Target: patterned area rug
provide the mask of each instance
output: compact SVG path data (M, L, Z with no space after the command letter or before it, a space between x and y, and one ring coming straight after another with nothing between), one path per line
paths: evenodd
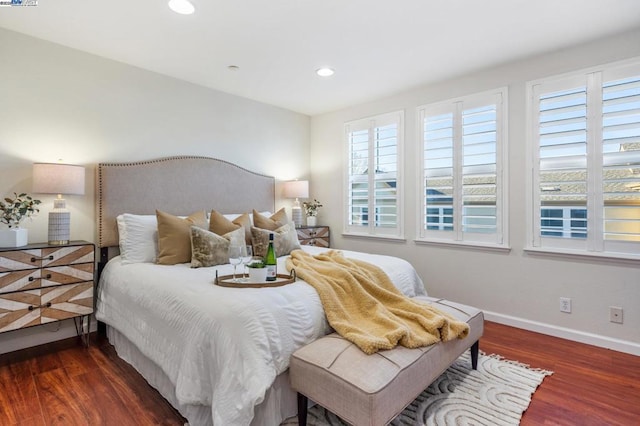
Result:
M394 426L412 426L478 425L497 426L518 425L524 412L530 404L532 395L545 378L553 372L530 368L526 365L513 361L505 360L495 355L480 354L477 370L471 370L469 350L444 373L421 394L399 415L390 424ZM309 411L307 424L313 426L342 426L347 425L333 414L318 406L314 406ZM297 418L286 420L282 425L291 426L297 425Z

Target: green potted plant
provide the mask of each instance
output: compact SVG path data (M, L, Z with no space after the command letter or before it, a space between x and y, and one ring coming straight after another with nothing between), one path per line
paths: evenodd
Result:
M254 261L254 262L247 264L248 269L249 273L249 282L254 283L261 283L266 282L267 271L266 266L263 261Z
M0 230L0 247L19 247L28 244L28 233L26 229L20 228L20 224L25 218L30 218L39 212L38 205L42 203L25 193L18 194L14 192L14 198L7 197L0 201L0 223L7 225L8 229Z
M319 208L323 206L316 198L312 201L303 203L303 207L306 215L307 226L316 226L317 222L317 217Z

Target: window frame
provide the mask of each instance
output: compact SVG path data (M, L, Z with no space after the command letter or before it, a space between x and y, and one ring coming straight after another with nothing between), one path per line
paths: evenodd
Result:
M417 157L417 171L419 178L416 196L417 211L416 221L417 227L416 243L453 245L504 250L510 250L509 241L508 193L508 133L508 88L504 86L496 89L422 105L416 107L416 122L417 142L419 153ZM496 233L484 233L464 232L463 227L463 162L464 158L462 136L463 126L462 119L464 111L493 104L496 108L496 169L495 173L496 185ZM453 112L453 162L453 198L452 202L454 231L424 229L427 220L425 158L424 119L428 116L433 116Z
M526 82L526 89L527 175L527 241L524 249L528 252L576 256L599 257L611 259L632 260L640 260L640 242L605 240L604 219L605 206L603 184L603 135L602 110L603 104L602 91L603 83L631 76L640 76L640 57L628 60L601 65L580 70ZM541 235L541 216L540 189L539 148L539 106L538 97L540 93L551 93L555 91L568 90L571 84L584 84L586 89L587 108L586 119L587 144L586 165L587 198L585 208L588 219L575 219L587 221L587 238L561 238L545 237Z
M376 238L404 240L404 221L403 217L404 207L403 185L404 179L404 110L399 110L347 122L344 125L344 133L345 159L343 187L343 235ZM376 226L376 221L369 218L367 226L355 225L350 224L351 213L350 204L350 170L351 162L350 153L351 149L350 140L350 134L357 131L367 129L368 133L369 152L368 165L376 162L373 146L376 140L373 134L375 129L393 124L397 124L396 145L396 227L382 227ZM376 176L375 170L367 172L368 191L373 190L375 194L375 181ZM375 197L369 197L367 205L367 216L371 211L375 211Z

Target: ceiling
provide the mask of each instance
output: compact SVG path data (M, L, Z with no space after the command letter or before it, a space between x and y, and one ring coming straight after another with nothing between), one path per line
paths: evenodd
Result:
M167 0L39 0L36 7L0 7L0 27L15 31L208 87L310 115L320 114L498 64L573 45L640 27L640 0L192 0L197 11L192 15L179 15L168 9ZM316 76L315 70L324 66L335 68L336 74L330 78ZM240 68L235 71L228 69L231 64Z

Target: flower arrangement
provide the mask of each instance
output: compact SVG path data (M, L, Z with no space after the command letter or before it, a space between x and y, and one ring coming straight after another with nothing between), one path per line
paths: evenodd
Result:
M315 199L311 202L303 202L303 207L305 211L306 216L309 217L316 217L318 213L319 208L323 206L317 199Z
M8 224L9 229L13 227L18 228L21 221L26 218L36 215L39 211L38 206L42 201L34 199L25 193L18 194L14 193L14 198L12 199L7 197L2 201L0 201L0 223Z

